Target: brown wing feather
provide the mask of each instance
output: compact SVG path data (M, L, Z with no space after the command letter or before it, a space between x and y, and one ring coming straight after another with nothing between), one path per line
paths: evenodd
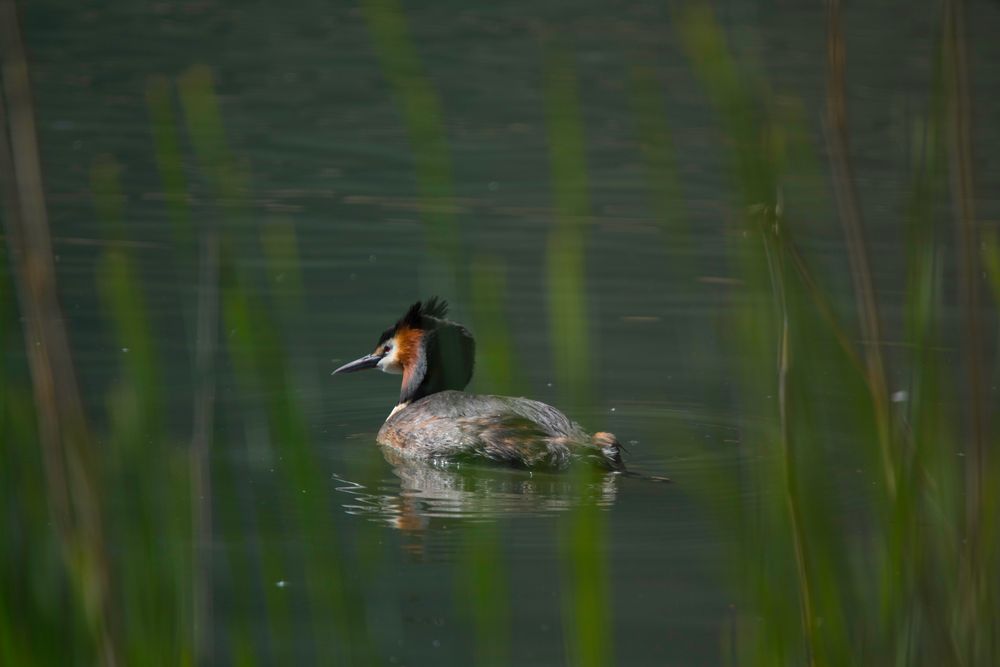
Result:
M457 427L467 432L474 445L469 455L511 465L533 468L561 469L569 462L569 454L566 439L552 436L535 423L514 413L482 417L460 419Z

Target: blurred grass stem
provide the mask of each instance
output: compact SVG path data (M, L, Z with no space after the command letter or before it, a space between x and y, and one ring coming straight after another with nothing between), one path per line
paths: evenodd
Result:
M887 493L890 499L896 496L897 473L890 421L886 366L881 350L882 336L878 313L878 307L865 238L861 209L856 189L850 155L846 100L846 49L841 20L840 0L827 0L827 51L828 63L827 94L827 143L836 203L846 240L867 364L867 376L878 432L878 438Z
M812 588L809 574L806 540L798 490L799 486L795 445L790 424L789 407L790 397L788 387L792 360L788 304L785 287L787 283L784 263L780 247L766 230L781 230L780 210L773 210L774 221L769 220L761 227L765 230L763 241L773 293L780 319L780 330L777 355L778 406L779 414L779 434L784 476L784 495L788 512L799 586L801 620L807 655L807 665L816 666L815 619Z
M117 665L121 654L114 621L113 602L94 445L84 411L56 287L56 279L27 63L16 4L11 0L0 0L0 62L2 66L3 93L0 97L0 176L3 180L4 218L21 310L24 318L24 336L34 392L49 504L61 542L63 556L98 647L102 665Z
M195 379L193 429L191 455L192 493L192 517L194 532L194 603L193 628L197 664L210 664L213 656L212 641L213 614L212 593L212 489L210 460L214 429L215 401L215 373L217 342L219 333L219 245L217 232L213 225L202 232L198 282L197 329L195 344Z
M455 210L452 160L440 100L422 66L418 52L409 34L405 12L398 0L363 0L362 8L384 75L395 93L407 129L412 150L426 244L430 257L423 267L423 278L431 277L433 291L455 295L452 299L461 302L465 287L465 269L461 259L461 236Z

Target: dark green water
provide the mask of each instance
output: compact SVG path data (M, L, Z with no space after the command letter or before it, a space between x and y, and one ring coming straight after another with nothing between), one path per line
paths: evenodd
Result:
M157 362L163 445L126 460L107 501L129 532L130 487L161 487L164 470L178 464L192 430L196 258L175 244L154 150L146 92L149 76L176 79L196 64L211 67L230 152L246 180L240 205L227 212L199 161L172 93L194 230L222 224L228 237L226 265L267 314L275 333L255 343L282 373L242 381L238 358L243 332L222 315L212 477L213 540L205 546L211 574L214 661L285 663L563 665L574 653L567 603L576 561L566 546L575 516L598 516L595 549L606 570L602 620L613 662L620 665L719 664L732 654L740 543L720 516L760 502L760 488L708 483L753 464L758 403L739 395L742 343L732 309L749 302L734 250L749 242L733 220L743 215L729 167L730 143L682 44L677 12L653 3L403 4L408 47L378 41L374 5L110 2L83 6L42 1L23 8L60 289L83 393L98 433L114 431L116 405L109 402L131 348L116 337L98 288L99 259L110 248L124 248L136 268ZM505 286L494 293L504 344L482 346L471 392L511 391L564 407L589 430L611 430L628 446L631 469L673 477L672 486L610 476L580 485L573 478L504 471L391 465L374 444L374 435L396 400L398 378L377 373L330 378L331 369L366 352L410 303L438 291L481 341L499 327L478 314L477 268ZM902 218L910 193L913 138L926 118L941 27L936 3L862 3L845 9L852 150L889 343L902 337L906 256ZM792 175L786 204L802 245L845 319L853 318L848 267L824 158L825 11L821 3L726 2L714 9L734 55L774 108L790 111L812 153ZM571 73L584 150L582 222L587 396L573 401L577 381L557 370L560 340L552 335L549 244L560 214L551 154L553 124L570 123L549 88ZM968 8L979 218L1000 217L1000 163L990 157L1000 137L1000 5L979 1ZM825 403L814 419L817 449L834 453L853 435L854 385L833 378L840 360L827 351L812 389ZM106 154L119 163L124 205L119 241L95 209L90 170ZM447 201L458 261L451 266L431 247L427 189ZM642 103L661 119L673 157L658 173L643 156ZM190 537L146 516L134 519L151 549L190 551ZM869 516L857 494L843 492L833 502L838 523L863 524ZM431 160L429 186L421 181L420 135L434 151L436 127L442 131L447 160ZM276 401L304 425L290 443L274 427ZM956 304L949 291L939 318L945 331L956 326ZM190 511L167 501L150 516L185 520ZM853 453L835 461L841 472L870 465ZM498 348L510 353L499 371L481 356ZM391 63L397 46L411 68L393 77ZM958 346L942 343L941 358L957 363ZM897 371L889 389L905 388L909 379ZM941 235L941 256L953 255L951 238ZM268 244L274 229L293 245ZM839 489L862 487L848 476Z

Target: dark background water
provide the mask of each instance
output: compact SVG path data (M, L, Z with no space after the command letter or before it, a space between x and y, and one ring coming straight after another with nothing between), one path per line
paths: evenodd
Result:
M742 238L725 133L683 46L677 10L663 3L406 3L400 8L409 42L410 82L433 95L451 163L448 169L461 266L489 265L506 283L499 309L510 340L511 383L480 372L471 391L513 391L558 405L569 395L554 366L547 285L547 247L555 221L551 144L546 69L553 47L567 55L577 84L589 204L585 232L585 294L591 400L571 415L590 430L611 430L628 446L630 468L673 476L673 486L612 477L583 492L564 480L518 472L413 469L384 462L373 437L397 397L396 378L376 374L330 378L331 369L364 353L410 303L451 285L452 317L477 331L475 291L446 277L429 245L407 94L395 86L363 6L338 3L35 2L23 7L60 291L85 398L99 430L112 428L107 404L129 350L115 338L99 296L95 268L109 244L127 248L138 272L160 365L166 430L177 446L153 451L125 475L134 485L154 485L191 432L193 350L189 336L197 263L174 249L145 95L149 76L178 77L195 64L211 67L230 151L246 176L246 201L236 214L226 213L194 160L184 162L195 229L226 218L232 263L262 299L296 303L272 352L287 368L288 382L241 387L237 372L219 373L218 434L211 455L219 491L212 563L217 660L236 660L245 650L272 664L320 660L356 639L374 664L470 664L479 644L465 577L479 530L498 547L487 555L507 607L508 664L552 665L568 660L565 602L573 567L559 538L578 505L599 507L608 591L605 617L618 665L718 664L729 651L738 600L729 583L737 542L714 512L757 502L757 492L715 486L707 503L703 479L744 464L745 427L761 416L735 395L741 347L732 345L731 308L744 297L730 248ZM941 10L937 3L851 3L845 10L852 151L889 343L901 336L905 263L903 214L911 191L914 138L926 122L940 40ZM851 320L850 276L825 167L826 17L823 3L725 2L714 13L749 81L767 91L768 104L795 116L817 167L786 201L798 240L828 285L836 309ZM976 1L967 7L978 214L986 222L1000 216L1000 165L990 148L1000 140L1000 4ZM672 143L676 169L676 220L665 225L642 151L634 78L637 69L650 72ZM319 488L292 488L287 454L261 414L274 393L290 394L302 413ZM94 204L91 165L104 154L118 161L124 201L124 241L111 242ZM316 563L327 558L346 591L348 622L310 596ZM841 385L830 383L828 413L817 417L823 448L836 449L848 430L836 421L851 400ZM293 230L296 253L271 263L260 242L271 229ZM321 522L302 522L289 510L297 493L321 493ZM946 289L942 326L953 327L955 300ZM837 510L845 524L860 519L855 500ZM941 235L941 256L952 257L951 238ZM946 260L943 281L950 286L954 269ZM238 335L223 323L223 342Z

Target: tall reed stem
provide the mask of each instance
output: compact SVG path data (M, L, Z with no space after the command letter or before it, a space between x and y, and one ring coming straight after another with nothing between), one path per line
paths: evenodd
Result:
M846 100L846 49L841 20L839 0L828 0L828 21L827 44L828 66L827 123L827 144L837 207L846 239L867 365L867 379L872 398L887 493L890 499L896 496L896 463L893 451L885 363L881 351L882 336L878 313L878 304L872 277L860 205L855 185L850 155Z
M0 98L0 175L4 205L4 221L23 321L24 339L32 379L49 504L62 547L64 561L95 640L103 666L120 663L121 650L114 621L111 578L106 547L97 459L79 390L63 313L58 299L55 270L25 49L16 5L13 0L0 0L0 58L3 88Z

